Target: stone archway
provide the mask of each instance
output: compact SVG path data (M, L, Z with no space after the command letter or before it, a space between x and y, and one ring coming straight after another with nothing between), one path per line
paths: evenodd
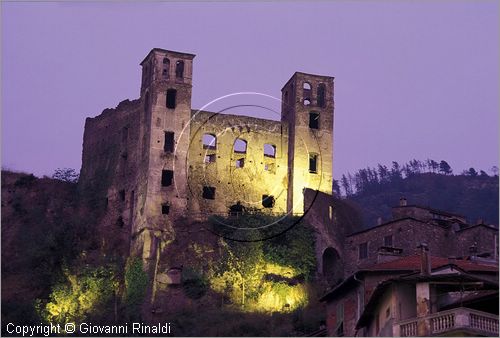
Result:
M338 283L342 280L343 274L343 268L341 259L339 254L337 250L331 247L327 247L323 252L322 257L322 273L324 277L330 285L334 285Z

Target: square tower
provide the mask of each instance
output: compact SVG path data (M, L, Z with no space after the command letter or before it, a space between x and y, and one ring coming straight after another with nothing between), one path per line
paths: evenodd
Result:
M288 188L287 211L296 214L302 214L309 206L304 205L303 190L308 188L332 195L333 131L334 109L334 78L330 77L296 72L282 89L282 122L288 124L289 132L288 159Z
M191 54L153 48L141 63L142 69L142 80L140 92L143 111L141 118L141 151L142 167L140 181L147 182L146 194L138 197L138 205L140 214L132 229L133 237L141 234L144 229L157 232L170 232L171 220L185 212L187 204L187 172L186 163L190 134L192 82L192 66L195 55ZM145 246L143 255L147 256L151 254Z

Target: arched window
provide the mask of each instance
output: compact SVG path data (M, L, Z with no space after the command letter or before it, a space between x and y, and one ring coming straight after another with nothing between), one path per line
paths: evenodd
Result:
M170 61L169 59L165 57L163 60L163 65L162 76L164 79L168 79L169 77Z
M247 152L247 143L245 140L238 138L237 138L234 143L233 149L235 153L238 153L243 154Z
M202 138L203 148L204 149L210 149L215 150L217 145L216 136L212 134L204 134Z
M175 109L176 105L176 95L177 91L174 89L168 89L166 93L166 107L170 109Z
M180 60L176 62L176 78L178 78L180 79L184 77L184 61Z
M303 87L303 89L307 90L311 90L311 86L310 83L306 82L304 82Z
M335 284L341 277L342 267L340 257L337 251L333 247L329 247L323 252L322 259L322 271L323 275L329 283Z
M325 106L325 95L326 89L324 84L320 84L318 85L317 94L317 105L320 107L324 108Z
M305 98L303 102L304 106L309 106L311 103L311 101L307 98Z
M267 157L275 158L276 156L276 146L272 144L264 144L264 156Z

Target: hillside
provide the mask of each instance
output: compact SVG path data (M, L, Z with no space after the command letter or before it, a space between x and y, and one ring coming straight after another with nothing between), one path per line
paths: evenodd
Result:
M354 205L361 212L363 221L361 228L368 228L377 224L377 220L380 216L385 221L391 219L391 207L397 206L401 197L405 196L409 204L420 205L464 215L469 223L475 223L480 219L489 224L499 225L499 176L448 175L433 173L412 174L406 178L402 177L381 183L372 184L344 199Z

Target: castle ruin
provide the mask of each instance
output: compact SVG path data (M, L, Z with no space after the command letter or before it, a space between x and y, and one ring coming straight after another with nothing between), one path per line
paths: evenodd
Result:
M96 207L104 210L104 222L116 238L130 245L128 254L141 255L146 262L155 256L159 242L168 241L174 236L172 226L181 216L199 220L211 214L227 214L234 205L273 214L302 214L311 206L304 202L304 190L309 189L332 196L332 174L334 95L334 77L296 72L281 89L281 121L195 110L191 105L194 54L185 53L153 48L142 62L142 80L139 98L133 101L125 100L114 109L106 109L98 116L86 119L84 137L80 188L94 197Z

